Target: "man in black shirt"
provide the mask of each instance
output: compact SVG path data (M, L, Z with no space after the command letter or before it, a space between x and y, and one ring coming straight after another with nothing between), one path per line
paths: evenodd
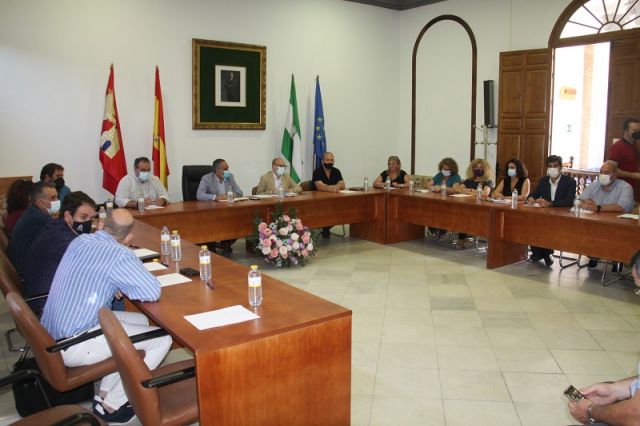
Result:
M338 192L341 190L345 189L345 184L340 170L334 167L334 156L332 152L326 152L323 157L322 162L322 166L313 171L312 184L315 190L327 192ZM325 227L322 232L323 238L330 238L330 227Z

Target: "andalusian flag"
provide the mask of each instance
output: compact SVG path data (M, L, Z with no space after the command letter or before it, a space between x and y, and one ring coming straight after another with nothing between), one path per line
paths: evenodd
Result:
M100 140L99 153L99 157L103 170L103 180L102 187L114 195L119 182L122 177L126 176L127 172L124 150L119 122L115 93L113 64L111 64L109 77L106 91L104 112Z
M296 183L300 182L302 171L302 154L301 150L302 146L301 142L296 95L294 77L292 74L290 96L288 112L284 130L281 151L283 155L290 165L290 176Z
M161 90L158 67L156 67L155 78L155 110L154 119L153 142L153 151L152 155L154 170L154 175L158 177L165 187L168 188L168 177L170 173L167 160L166 151L164 126L162 94Z

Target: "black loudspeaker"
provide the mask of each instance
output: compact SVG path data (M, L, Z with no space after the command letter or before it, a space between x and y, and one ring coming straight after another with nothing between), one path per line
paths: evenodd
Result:
M484 90L484 122L485 126L491 128L495 127L495 113L494 90L494 80L486 80L483 82Z

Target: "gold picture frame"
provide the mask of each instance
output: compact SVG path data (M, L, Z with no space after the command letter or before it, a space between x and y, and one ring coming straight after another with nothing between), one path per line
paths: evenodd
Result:
M193 88L192 111L193 129L247 129L264 130L266 126L266 46L198 39L192 39L192 82Z

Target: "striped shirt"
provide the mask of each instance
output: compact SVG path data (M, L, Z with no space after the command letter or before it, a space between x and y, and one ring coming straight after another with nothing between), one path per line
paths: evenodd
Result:
M118 289L131 300L154 301L160 297L160 285L157 279L146 270L141 262L132 251L120 244L110 235L103 231L99 231L93 234L82 235L73 240L65 253L55 274L41 320L42 324L56 340L73 336L90 329L98 325L98 310L103 307L109 307Z

